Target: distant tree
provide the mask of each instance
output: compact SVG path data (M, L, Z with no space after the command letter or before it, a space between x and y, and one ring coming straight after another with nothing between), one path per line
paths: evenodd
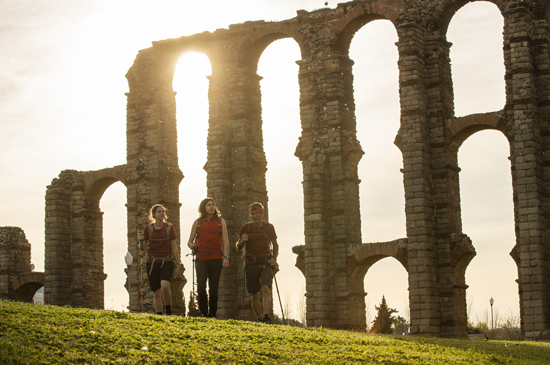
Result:
M409 333L409 324L405 318L400 316L396 316L398 317L394 319L393 328L393 334L400 335L405 335Z
M396 318L391 315L398 312L396 309L388 308L384 295L381 302L379 306L375 306L377 313L370 331L371 333L390 334L392 333L392 326L395 322Z

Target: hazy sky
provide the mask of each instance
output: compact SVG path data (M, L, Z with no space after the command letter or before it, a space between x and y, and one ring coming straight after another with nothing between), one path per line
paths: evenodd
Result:
M149 48L153 41L210 31L249 20L282 20L295 17L298 9L313 10L324 6L324 1L239 0L227 1L142 1L2 0L0 4L0 119L2 123L0 198L0 226L21 226L32 246L32 259L37 271L44 271L44 197L47 185L64 169L96 170L126 163L126 74L140 49ZM363 242L389 241L405 236L404 198L401 154L393 142L399 127L399 112L396 31L390 22L379 20L365 26L355 35L349 54L354 61L354 82L358 136L365 154L359 165ZM471 136L459 151L463 231L471 237L478 254L466 271L469 299L473 304L473 312L480 318L489 307L489 297L494 296L496 310L504 315L510 310L518 312L517 269L509 254L515 244L509 151L505 137L500 132L484 131ZM293 40L285 39L271 44L261 57L257 73L261 76L265 147L268 163L267 179L271 222L275 225L282 248L278 280L283 301L296 306L304 290L304 277L294 266L295 256L291 251L292 246L303 244L303 208L301 162L293 155L301 132L296 61L300 59L299 48ZM452 43L451 56L457 116L503 109L504 104L504 69L502 55L502 17L495 6L489 3L473 3L463 8L453 17L447 38ZM177 93L178 144L180 165L185 177L180 187L182 240L183 254L188 254L185 244L201 198L206 195L204 164L206 159L206 137L208 114L206 77L212 71L204 55L190 54L182 58L174 79L174 89ZM127 304L128 297L124 289L124 256L126 252L126 193L123 184L117 183L108 189L103 198L106 284L105 307L119 310ZM405 316L408 297L406 271L395 260L387 258L374 265L364 278L372 321L374 309L384 294L389 304ZM191 289L190 256L184 259L189 285L184 288L186 299ZM330 8L338 3L329 1Z

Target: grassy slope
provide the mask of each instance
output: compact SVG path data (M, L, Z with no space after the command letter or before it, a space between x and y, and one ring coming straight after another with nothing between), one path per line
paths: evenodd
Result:
M266 325L247 322L160 316L26 304L0 300L0 364L40 364L79 363L83 364L110 363L124 364L205 363L244 363L248 364L277 363L327 364L346 363L415 364L550 364L550 343L519 342L510 343L506 346L505 342L455 340L432 338L379 336L323 329L307 329L276 325Z

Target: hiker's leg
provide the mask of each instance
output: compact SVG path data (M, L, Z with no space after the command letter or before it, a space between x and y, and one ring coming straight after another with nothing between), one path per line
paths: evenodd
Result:
M162 280L161 283L162 300L163 300L165 306L171 306L172 302L170 286L170 281Z
M197 286L198 304L199 310L205 317L208 312L208 298L206 289L206 285L208 276L208 265L206 260L196 259L195 263L197 276Z
M263 312L264 315L268 315L271 313L272 297L272 290L271 292L273 277L273 271L271 265L266 265L262 270L260 275L262 296Z
M208 317L216 317L218 297L219 282L222 270L222 259L218 259L214 260L209 260L208 282L209 290L209 306Z
M260 282L260 277L261 269L258 265L254 265L248 264L246 267L246 282L247 290L251 295L251 304L255 314L258 319L262 318L262 310L260 300L261 291Z
M257 318L258 319L263 318L262 311L262 307L260 301L260 296L261 292L256 292L258 293L252 294L251 299L251 303L255 314Z
M162 296L161 289L158 289L158 290L154 292L154 303L155 313L160 314L158 313L162 314L163 310L162 303Z
M271 311L271 303L272 299L271 294L271 289L270 287L266 285L262 285L261 290L262 295L262 299L263 315L269 315Z
M162 297L165 307L165 311L167 315L171 315L172 311L171 304L172 306L171 290L170 286L172 277L174 269L174 261L165 261L161 266L161 274L160 272Z
M149 284L154 296L154 308L156 314L163 314L162 301L161 286L160 269L160 265L154 265L151 271L151 263L147 263L146 268L149 281Z

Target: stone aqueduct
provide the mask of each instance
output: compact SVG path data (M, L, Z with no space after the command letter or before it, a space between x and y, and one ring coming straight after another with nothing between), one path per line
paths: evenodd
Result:
M48 187L46 195L45 302L51 304L103 308L103 257L102 216L98 202L107 187L119 180L127 187L128 249L136 257L140 257L135 235L146 224L146 213L152 204L160 202L172 211L171 220L179 231L179 185L183 175L178 166L174 91L171 83L179 56L190 51L206 53L211 63L207 175L208 195L215 198L227 221L230 236L234 237L240 224L247 220L247 207L253 200L267 203L266 160L263 148L260 78L256 71L260 55L273 40L291 37L299 44L302 59L298 61L302 134L295 153L303 165L305 245L296 247L297 265L306 277L307 325L356 330L365 330L364 275L372 264L384 257L395 257L408 271L411 333L447 337L466 337L465 270L476 252L466 233L462 232L457 151L463 141L481 129L499 129L509 141L515 218L516 244L511 253L517 265L522 330L526 338L535 338L542 329L550 328L550 70L549 57L550 35L547 0L494 0L504 19L503 48L505 62L506 102L502 111L456 118L454 114L453 88L446 29L454 13L468 2L464 0L371 0L350 2L311 12L300 10L294 19L277 22L246 22L215 31L155 42L151 48L140 51L127 75L129 86L127 109L127 164L94 172L63 171ZM385 18L394 24L397 34L401 122L395 142L402 152L407 237L384 243L362 243L360 229L358 163L363 153L355 132L352 62L347 51L355 32L368 22ZM242 271L237 254L232 252L233 266L222 275L219 318L239 318ZM140 292L140 265L133 265L130 271L132 310L140 310L144 300ZM174 298L181 311L183 276L173 284L180 289Z

